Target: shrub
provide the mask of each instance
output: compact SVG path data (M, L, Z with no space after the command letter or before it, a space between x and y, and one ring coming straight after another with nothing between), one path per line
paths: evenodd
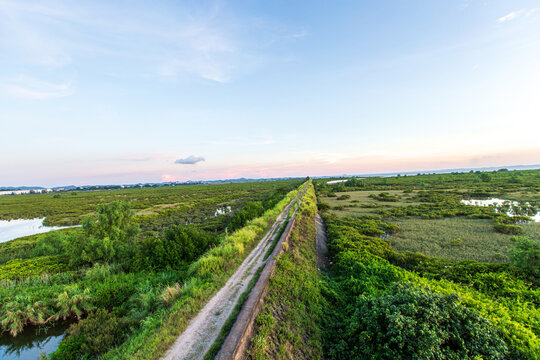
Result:
M50 356L50 360L87 359L96 358L107 351L111 348L121 343L125 339L126 322L123 318L119 318L103 309L99 309L94 313L90 314L87 318L71 326L67 331L68 335L60 344L58 349Z
M200 229L195 225L182 226L178 225L170 228L166 231L164 236L160 238L152 238L146 245L148 249L150 265L157 269L169 268L174 269L185 263L192 262L217 243L217 238L212 234Z
M69 240L69 236L60 232L49 232L42 236L39 237L34 248L31 253L31 257L48 256L60 255L64 253L66 249L67 244Z
M489 173L483 172L480 174L480 178L482 182L491 182L492 178L492 177Z
M478 357L488 359L504 359L507 352L506 345L488 321L460 304L457 294L443 295L433 293L426 288L419 288L407 283L397 283L392 285L387 293L380 297L361 295L358 299L354 314L346 323L346 343L342 355L351 359L375 358L380 359L477 359Z
M500 233L513 235L520 234L523 230L522 226L517 225L498 223L500 222L495 222L494 227L495 230Z
M336 198L336 200L347 200L351 198L351 196L347 194L343 194L345 195L342 195Z
M530 274L537 277L540 276L540 244L535 242L531 240L526 237L515 236L513 239L515 240L515 246L510 250L510 255L512 262Z
M244 226L248 221L253 219L263 214L264 210L263 204L259 201L255 202L248 202L241 211L236 214L231 220L228 226L229 231L234 231Z
M369 195L369 197L382 202L397 202L399 198L398 197L385 192L382 192L378 194L373 194Z
M317 206L319 211L326 211L330 209L331 208L329 204L322 202L318 202Z

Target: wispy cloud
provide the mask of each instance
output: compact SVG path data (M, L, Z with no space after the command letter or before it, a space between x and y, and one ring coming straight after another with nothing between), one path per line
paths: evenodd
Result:
M26 76L20 76L10 80L1 88L6 95L17 98L32 99L45 99L66 97L72 94L74 90L71 82L55 83L46 82Z
M506 22L511 21L521 16L529 16L535 13L538 9L539 8L534 8L532 9L524 9L513 11L497 19L497 23L502 23Z
M133 76L151 75L158 78L171 79L181 79L187 76L195 76L222 83L228 82L245 73L255 71L268 62L261 60L269 56L266 49L261 48L260 43L271 43L275 38L284 41L291 38L298 39L306 35L305 30L274 24L275 31L271 33L255 24L249 16L236 14L232 5L217 1L175 4L162 11L156 6L149 9L136 6L125 8L112 3L90 4L80 5L60 0L51 3L47 2L0 0L0 50L14 54L23 63L59 68L77 64L78 60L90 56L112 56L115 61L107 61L107 73L124 72L125 68L115 69L114 64L121 58L127 63L131 64ZM135 38L136 42L124 41Z
M235 138L229 139L211 140L206 142L213 145L242 146L242 147L246 146L257 146L270 145L278 143L278 141L272 138L268 138L256 139L247 140L244 138Z
M205 161L205 158L200 156L197 156L191 155L185 158L181 158L176 160L175 163L176 164L193 165L199 162L204 161Z

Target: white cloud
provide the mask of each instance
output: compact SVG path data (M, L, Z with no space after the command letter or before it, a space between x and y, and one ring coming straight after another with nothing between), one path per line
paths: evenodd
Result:
M189 157L177 159L174 164L193 165L201 161L205 161L205 158L200 156L198 156L190 155Z
M500 17L497 21L498 23L502 23L510 21L515 19L521 16L529 16L535 13L538 9L539 8L534 8L532 9L524 9L513 11L504 16Z
M17 98L31 99L35 99L39 100L42 99L59 98L71 95L74 91L71 82L54 83L46 82L25 76L21 76L8 81L7 84L2 87L3 92L9 96Z

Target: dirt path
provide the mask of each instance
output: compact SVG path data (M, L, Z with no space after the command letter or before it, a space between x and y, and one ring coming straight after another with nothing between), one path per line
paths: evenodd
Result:
M329 266L328 254L327 241L326 227L323 220L317 212L315 219L316 229L316 237L317 259L317 265L319 270L325 268Z
M192 320L188 326L175 342L164 357L165 360L195 360L202 359L210 347L216 339L222 327L232 311L237 302L239 297L246 289L250 281L259 267L265 262L264 256L268 248L270 247L275 236L286 219L290 208L295 203L293 199L290 204L283 210L267 233L246 258L236 271L227 282Z

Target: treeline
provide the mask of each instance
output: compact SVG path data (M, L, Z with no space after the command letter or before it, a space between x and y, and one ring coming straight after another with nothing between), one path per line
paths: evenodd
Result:
M320 179L315 181L315 186L318 194L337 192L360 190L402 190L409 189L416 190L439 189L476 189L478 195L491 196L500 195L514 191L520 191L525 189L529 191L540 191L540 170L503 171L482 172L478 171L462 172L457 172L446 174L420 174L412 176L404 175L391 176L387 177L368 177L362 178L352 177L343 182L332 184L327 184L328 179Z

